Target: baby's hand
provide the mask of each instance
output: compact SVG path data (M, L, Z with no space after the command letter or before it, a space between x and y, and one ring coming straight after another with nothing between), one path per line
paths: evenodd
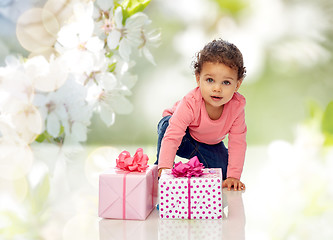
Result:
M160 177L163 169L169 169L167 168L160 168L158 171L158 177Z
M227 190L230 191L233 185L233 189L236 191L237 189L238 191L245 190L245 184L243 183L239 180L235 178L230 177L228 178L227 179L223 181L222 185L223 189L225 187L227 187Z

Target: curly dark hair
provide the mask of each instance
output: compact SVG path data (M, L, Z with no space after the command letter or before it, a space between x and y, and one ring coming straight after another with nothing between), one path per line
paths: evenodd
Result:
M244 79L246 75L246 68L244 67L243 58L242 54L238 48L233 44L221 39L217 39L212 41L205 45L201 51L196 54L196 59L193 63L195 74L200 74L202 67L205 62L222 63L231 68L237 71L238 76L238 80Z

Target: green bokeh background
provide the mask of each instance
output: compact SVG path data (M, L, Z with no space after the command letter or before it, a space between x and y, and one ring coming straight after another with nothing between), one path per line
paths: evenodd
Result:
M274 39L272 46L262 46L262 63L259 74L254 75L248 68L248 79L245 79L240 91L247 99L246 114L246 120L248 127L248 133L247 140L249 145L263 145L277 139L283 139L291 142L294 137L296 126L312 117L311 112L311 106L315 105L322 112L333 98L332 64L333 42L333 28L329 27L322 31L320 40L312 39L324 50L329 57L324 60L318 59L307 67L294 60L280 61L274 55L274 47L283 47L285 43L291 40L296 41L304 40L302 35L296 37L287 35ZM170 101L178 99L174 96L164 99L156 99L152 96L150 104L142 101L143 96L150 95L150 89L145 87L153 84L157 86L156 91L164 92L162 81L158 76L170 74L168 70L174 65L181 56L175 48L175 36L190 27L195 27L196 22L186 22L161 7L161 2L153 0L145 10L152 21L152 27L160 28L162 35L162 42L160 48L152 49L157 65L153 66L141 58L136 58L137 64L133 70L138 76L139 80L133 90L133 94L130 99L134 106L134 111L128 115L117 115L115 124L109 128L105 127L98 116L94 116L87 144L97 144L156 145L156 127L165 105L156 107L156 101ZM250 6L250 1L235 0L231 1L211 0L206 3L215 4L218 10L215 21L211 21L204 30L204 34L223 38L223 34L217 33L217 24L219 19L227 17L231 19L237 24L241 25L248 21L246 17L256 13ZM305 4L312 5L327 19L322 24L332 26L332 3L328 0L286 1L280 1L285 8L301 6ZM186 82L178 85L173 85L174 89L178 89L187 84L188 88L181 91L185 93L195 86L195 81L191 69L191 59L185 59L184 68L182 74ZM153 118L144 113L148 107L155 113ZM280 17L282 21L286 17L282 14ZM276 26L271 26L273 33ZM312 31L311 26L309 23L309 31ZM178 100L183 96L179 93ZM263 23L268 19L261 19ZM207 42L201 42L203 46ZM249 63L245 61L245 66Z

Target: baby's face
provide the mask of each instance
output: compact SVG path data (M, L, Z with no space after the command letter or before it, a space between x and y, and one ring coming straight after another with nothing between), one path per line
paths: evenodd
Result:
M229 67L224 64L220 63L205 62L202 67L201 73L196 75L196 79L207 108L208 107L211 109L216 110L220 109L225 104L230 101L233 95L239 88L242 82L242 81L237 79L237 71Z

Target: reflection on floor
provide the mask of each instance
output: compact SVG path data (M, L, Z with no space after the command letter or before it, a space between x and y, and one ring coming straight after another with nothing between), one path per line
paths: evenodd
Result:
M160 219L156 207L145 221L125 220L101 219L99 222L99 228L100 240L108 240L112 239L123 240L145 240L149 239L170 240L182 239L201 240L229 239L234 240L240 240L245 239L245 218L244 207L242 198L243 192L227 191L223 189L224 209L224 218L217 220L172 220Z

